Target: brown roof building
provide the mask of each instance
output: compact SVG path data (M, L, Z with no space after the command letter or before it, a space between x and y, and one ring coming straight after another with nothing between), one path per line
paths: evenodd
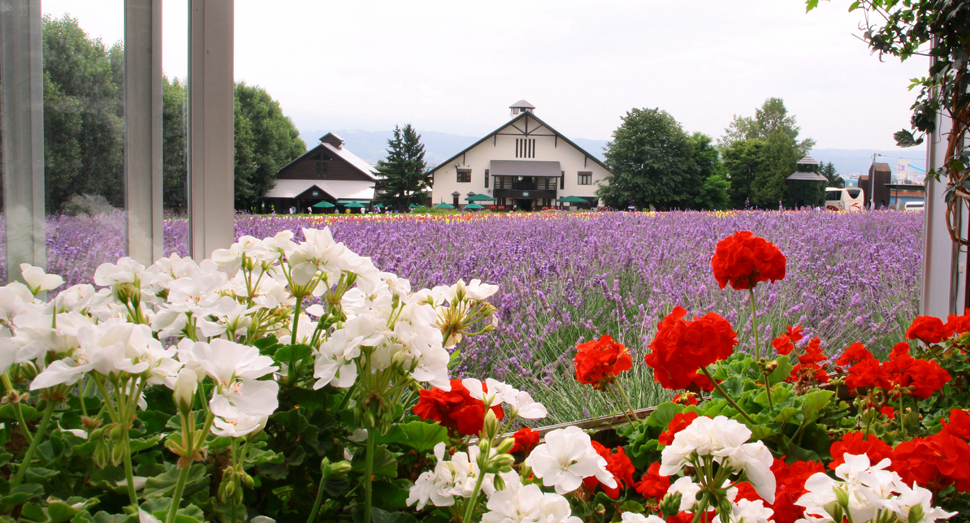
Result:
M859 187L863 189L864 197L864 204L866 208L872 208L870 195L875 194L875 209L888 207L890 200L890 189L887 187L891 182L892 171L888 163L874 163L870 168L868 175L859 176Z

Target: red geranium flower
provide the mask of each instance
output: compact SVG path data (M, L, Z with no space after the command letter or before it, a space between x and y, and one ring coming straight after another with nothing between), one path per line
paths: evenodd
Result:
M486 409L485 404L482 400L474 398L458 379L451 379L451 391L446 391L436 388L419 391L419 401L414 407L414 413L424 420L430 419L437 421L451 432L455 432L465 435L475 435L481 432L483 426ZM502 419L505 415L500 405L489 407L498 419ZM483 390L487 387L483 381L482 385Z
M891 419L895 418L895 408L891 406L885 406L880 409L880 413L885 417Z
M773 340L772 345L778 354L783 355L789 355L795 346L794 344L803 338L801 325L792 327L792 326L787 327L786 332Z
M672 420L668 425L667 430L661 433L658 438L658 443L665 445L670 445L673 441L675 435L679 432L683 430L699 417L696 412L684 412L675 414Z
M914 321L907 331L906 336L907 339L918 339L928 345L938 343L946 336L946 329L943 323L939 318L931 316L919 316Z
M874 356L867 350L863 344L858 342L850 344L850 347L845 350L836 363L842 367L856 364L862 361L874 359Z
M702 317L696 317L691 321L682 320L687 311L678 306L658 324L658 331L650 345L651 352L645 356L645 362L655 370L655 379L666 389L683 389L693 385L703 390L713 390L713 384L703 375L697 372L701 367L705 367L730 356L737 342L736 335L728 321L714 313L709 313Z
M948 338L957 334L961 334L970 330L970 314L965 313L963 316L949 315L947 319L947 322L944 326L945 331L943 337Z
M891 388L889 374L879 361L874 358L859 361L848 369L848 375L846 379L846 386L853 390L859 388L879 387L885 389Z
M729 282L736 291L752 288L759 282L780 280L785 277L786 265L786 258L775 245L759 237L754 236L750 231L738 231L718 242L711 264L715 278L722 290Z
M915 482L924 487L937 491L951 485L955 485L957 490L962 492L970 489L970 469L966 465L970 457L970 445L960 438L946 434L941 433L925 438L918 438L900 443L893 452L891 470L899 474L905 483L911 485Z
M591 476L584 478L583 483L586 488L592 491L599 485L605 493L613 499L618 499L620 490L630 487L634 485L633 474L635 469L632 463L626 455L622 447L617 447L612 455L609 449L596 441L592 441L591 443L596 452L607 461L606 469L613 475L617 485L614 489L601 484L595 476Z
M524 427L512 434L512 438L516 441L510 452L522 452L527 455L539 444L540 438L540 433L528 427Z
M621 344L614 342L610 335L604 335L599 340L587 342L579 345L574 360L576 367L576 378L580 383L592 385L594 389L601 390L608 386L622 372L632 368L632 359L627 349Z
M866 454L869 458L871 463L875 464L880 462L886 458L892 458L893 450L888 444L871 435L866 439L861 431L849 432L839 441L833 442L830 448L830 453L833 459L829 466L830 469L834 470L840 465L844 463L844 456L846 453L854 455Z
M669 476L663 476L659 474L660 463L652 463L647 471L643 476L641 481L635 484L635 490L648 499L654 498L658 500L662 499L666 494L671 484Z
M896 345L891 353L889 361L882 366L888 374L891 384L897 393L905 392L921 399L929 398L933 394L951 380L949 374L934 361L914 358L908 354L909 346L905 342Z
M825 472L821 463L808 461L797 461L789 465L783 461L775 459L771 469L776 479L775 501L772 505L774 512L773 520L777 523L793 523L804 516L804 508L794 504L806 491L804 487L806 480L815 473Z
M970 412L960 409L951 409L949 418L949 422L941 420L943 427L940 432L956 436L966 440L970 439Z
M697 405L699 401L697 394L690 392L686 392L683 394L679 394L675 395L672 401L673 403L682 405L689 406Z
M824 366L818 364L827 359L820 346L821 342L818 337L814 337L806 348L804 353L798 357L799 363L792 370L787 380L789 382L805 382L828 383L830 378Z

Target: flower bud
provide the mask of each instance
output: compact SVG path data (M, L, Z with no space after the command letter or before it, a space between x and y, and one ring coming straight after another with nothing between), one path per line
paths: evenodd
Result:
M910 508L908 515L908 523L918 523L924 520L925 514L922 505L916 504Z
M110 452L107 445L102 441L97 444L93 453L93 459L95 463L98 467L102 469L106 467L109 461L110 456Z
M182 414L186 414L191 411L194 398L198 385L198 378L196 373L190 369L183 368L179 372L175 381L173 396L174 401Z
M493 480L493 484L496 491L504 490L505 486L505 482L501 475L495 475Z
M664 518L668 518L678 514L682 499L682 493L678 492L665 494L658 507Z
M514 438L507 438L500 443L500 445L496 449L496 453L505 454L509 453L514 446L515 442Z
M491 439L495 437L499 429L499 421L494 412L490 408L485 413L483 429L485 434L485 439Z
M241 475L241 480L243 484L248 488L252 489L255 485L254 479L247 473L243 472Z
M115 444L111 450L111 460L112 464L116 466L120 464L125 456L126 452L125 446L120 444Z

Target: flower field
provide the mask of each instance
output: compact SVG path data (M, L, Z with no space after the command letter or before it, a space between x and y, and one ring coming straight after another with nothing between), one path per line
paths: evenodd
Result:
M781 281L756 288L761 340L772 339L788 325L802 324L807 339L818 335L827 354L836 355L853 342L863 342L877 353L888 353L918 312L918 289L921 260L922 214L909 212L841 213L755 211L723 213L523 214L428 217L407 215L299 217L239 215L236 234L264 238L286 229L301 237L301 227L331 227L335 239L362 255L370 256L378 267L410 279L417 288L476 278L499 286L500 292L492 298L500 320L497 330L464 343L457 371L469 375L492 376L528 390L555 406L553 422L578 419L610 412L610 408L595 401L572 377L571 352L577 343L608 333L630 349L635 359L642 357L659 321L677 305L685 308L689 317L713 311L723 316L738 328L739 350L749 352L753 342L747 293L719 289L710 269L715 242L737 230L749 230L777 245L788 258L788 275ZM119 214L93 217L58 217L49 219L48 273L64 275L67 285L90 281L98 264L123 256L123 217ZM624 378L636 407L658 402L652 376L634 371ZM165 227L167 253L187 254L185 220L168 220Z

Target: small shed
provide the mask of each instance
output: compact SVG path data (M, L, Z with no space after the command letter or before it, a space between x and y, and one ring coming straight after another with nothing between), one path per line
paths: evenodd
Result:
M817 173L820 163L810 156L805 156L796 163L796 170L786 178L788 186L788 206L797 208L808 206L815 207L824 205L825 188L828 184L828 178Z

